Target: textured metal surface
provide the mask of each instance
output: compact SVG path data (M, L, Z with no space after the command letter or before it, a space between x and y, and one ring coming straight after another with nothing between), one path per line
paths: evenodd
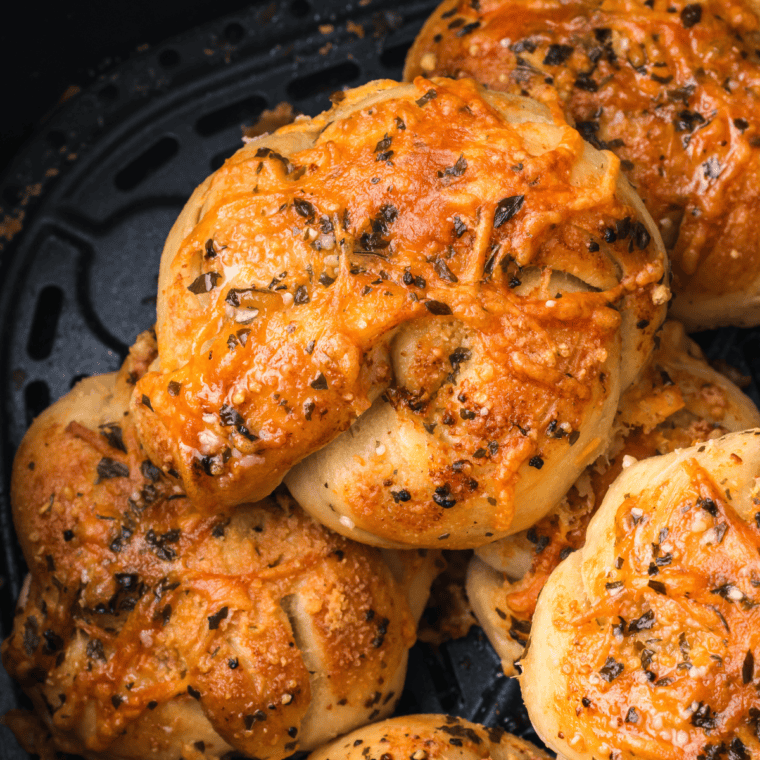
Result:
M13 453L33 417L66 392L82 376L116 370L137 334L154 322L159 255L170 226L193 188L241 144L241 126L254 123L262 111L286 100L301 112L314 114L328 107L330 92L377 78L399 78L406 49L437 1L353 4L298 0L285 4L254 4L245 11L201 26L132 57L63 105L20 152L0 183L4 222L18 220L21 228L0 251L0 516L3 549L0 632L6 637L25 569L10 522L8 483ZM419 644L412 652L406 688L398 712L448 712L533 737L516 685L501 674L498 658L478 628L466 638L443 646L439 651ZM26 700L0 667L0 714ZM4 760L27 760L8 730L1 727L0 757Z

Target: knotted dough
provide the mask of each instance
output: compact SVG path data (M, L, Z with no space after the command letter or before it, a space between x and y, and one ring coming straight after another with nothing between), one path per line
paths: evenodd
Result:
M179 487L151 463L139 445L127 407L132 385L156 353L149 336L143 336L120 373L86 379L36 419L22 442L14 464L12 498L16 527L30 572L10 636L2 647L4 666L30 696L42 725L29 733L24 715L9 716L21 739L31 734L30 750L42 755L47 733L54 749L95 759L160 760L219 758L232 750L263 759L280 760L391 712L403 686L407 656L436 566L436 553L381 552L340 537L311 520L283 490L256 503L241 504L231 515L199 513Z

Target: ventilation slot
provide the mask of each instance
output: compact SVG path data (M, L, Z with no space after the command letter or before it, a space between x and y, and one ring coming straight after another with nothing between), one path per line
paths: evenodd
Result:
M56 335L57 327L62 310L64 294L58 286L47 286L38 295L27 345L27 353L33 360L41 360L47 358L51 354Z
M162 51L159 55L159 62L162 67L166 69L170 69L178 66L181 62L181 56L177 51L171 48L169 48Z
M519 686L515 679L507 679L499 672L489 688L480 691L479 698L479 704L473 715L472 721L487 725L500 725L505 727L510 726L506 730L524 737L526 730L530 730L530 725L526 725L524 720L518 720L514 714L504 715L504 711L501 705L508 704L520 704L522 700L519 691Z
M62 148L66 142L66 135L62 131L58 130L51 130L47 135L47 140L51 147L58 149Z
M197 120L195 127L198 134L203 137L209 137L231 127L242 127L253 122L267 106L267 101L259 96L252 96L231 104L205 115Z
M224 32L224 36L227 42L234 45L239 44L245 36L246 32L243 26L236 22L232 22L225 27Z
M26 421L28 427L36 417L50 405L50 393L48 385L44 381L39 380L29 383L26 387L24 393L25 403Z
M447 650L443 652L445 658L437 657L430 649L423 649L422 656L426 673L432 683L430 691L437 696L441 706L441 712L448 714L454 714L458 708L459 689L452 675L453 672Z
M141 154L116 174L113 182L118 189L124 191L132 190L170 161L179 152L179 143L174 137L165 136Z
M213 156L209 162L211 171L215 171L223 165L226 159L233 155L233 153L241 146L234 146Z
M291 14L297 18L301 18L307 15L311 10L310 3L305 0L293 0L290 5L289 9Z
M309 74L291 81L287 87L287 93L290 98L297 100L302 100L323 92L332 92L356 80L361 75L361 70L355 62L345 61L330 68Z
M406 41L385 48L380 56L380 62L385 67L399 72L403 67L406 59L407 53L412 43L411 41Z
M22 192L21 188L15 185L9 185L2 189L2 199L6 205L13 207L20 203L22 196Z
M106 102L113 102L118 99L119 95L119 90L117 86L111 83L105 86L99 91L97 96L101 101Z

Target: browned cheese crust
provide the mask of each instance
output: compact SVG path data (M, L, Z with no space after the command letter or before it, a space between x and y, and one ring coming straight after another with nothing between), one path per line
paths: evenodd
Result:
M364 760L385 757L389 760L500 760L549 760L549 756L530 743L496 728L488 728L450 715L411 715L387 720L353 732L312 753L307 760Z
M283 490L261 502L242 505L230 516L197 512L183 492L153 465L139 446L127 407L131 385L155 353L146 337L119 374L88 379L37 419L20 446L14 465L12 499L17 530L31 575L18 608L13 632L3 646L3 664L30 695L58 750L98 758L216 758L233 749L258 758L284 758L390 712L403 684L407 651L415 636L415 620L399 581L423 597L430 580L429 558L396 555L393 573L379 551L356 544L314 523Z
M760 323L760 77L757 5L745 0L568 0L445 0L427 22L406 59L405 79L423 75L473 77L497 90L533 96L564 112L593 145L615 151L658 225L672 258L675 281L674 313L690 327Z
M272 490L294 464L331 441L387 390L363 419L362 436L339 449L340 473L333 461L308 462L289 486L300 503L329 527L370 543L435 547L446 534L452 546L471 546L534 522L536 514L515 522L514 493L519 480L525 492L543 491L533 511L546 510L605 442L621 385L628 385L648 355L668 297L665 252L649 217L620 174L617 159L594 152L570 127L531 101L481 91L471 82L420 80L411 86L379 81L347 94L337 108L312 120L302 120L242 149L196 191L171 234L161 262L158 333L160 368L139 381L132 401L141 438L154 462L181 480L190 498L203 510L261 497ZM394 477L393 470L411 460L414 478Z
M584 545L588 525L612 483L625 468L637 460L664 454L733 432L760 426L760 413L752 401L725 377L710 367L696 344L687 338L680 323L667 321L661 334L659 346L643 375L623 396L616 417L616 434L611 449L586 470L564 498L548 515L529 530L479 549L468 574L467 591L478 618L501 657L506 675L516 675L515 661L520 658L529 633L537 599L552 572L562 560Z
M439 535L472 526L466 509L446 510L449 501L474 501L495 514L493 529L505 530L513 519L511 497L520 467L567 442L590 419L604 418L604 403L618 394L621 332L627 349L624 374L632 376L648 353L669 293L662 281L667 265L659 237L635 195L621 180L616 159L593 152L566 124L530 101L482 92L473 83L421 79L412 86L378 81L347 94L331 112L297 122L247 145L197 189L171 233L160 265L158 337L160 368L139 381L132 401L140 436L153 461L182 482L190 498L205 512L267 495L293 465L346 430L382 391L397 425L406 420L437 450L424 481L406 502L393 497L405 486L376 471L349 500L358 513L352 520L380 543L434 546ZM408 362L391 354L401 325L412 331ZM456 378L471 354L482 364L479 377ZM609 419L582 443L603 439ZM453 462L468 459L466 470L451 470ZM340 522L318 517L338 531Z
M521 683L526 704L537 731L548 744L570 760L608 757L617 760L746 760L760 756L760 705L757 662L760 655L760 555L760 429L740 432L632 465L615 481L590 524L586 545L556 568L539 598Z

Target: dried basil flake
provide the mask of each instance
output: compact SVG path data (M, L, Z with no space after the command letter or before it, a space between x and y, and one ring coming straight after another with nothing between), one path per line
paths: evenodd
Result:
M524 195L517 195L501 199L496 207L494 215L494 228L498 228L514 217L518 213L522 207L524 202Z
M228 606L223 606L218 612L208 617L208 622L209 630L217 630L222 620L227 619L229 610Z
M214 289L223 276L220 273L211 271L198 276L187 288L191 292L198 295L207 293Z
M104 457L100 461L97 466L98 479L96 484L104 480L121 477L129 477L129 468L124 464L108 457Z

